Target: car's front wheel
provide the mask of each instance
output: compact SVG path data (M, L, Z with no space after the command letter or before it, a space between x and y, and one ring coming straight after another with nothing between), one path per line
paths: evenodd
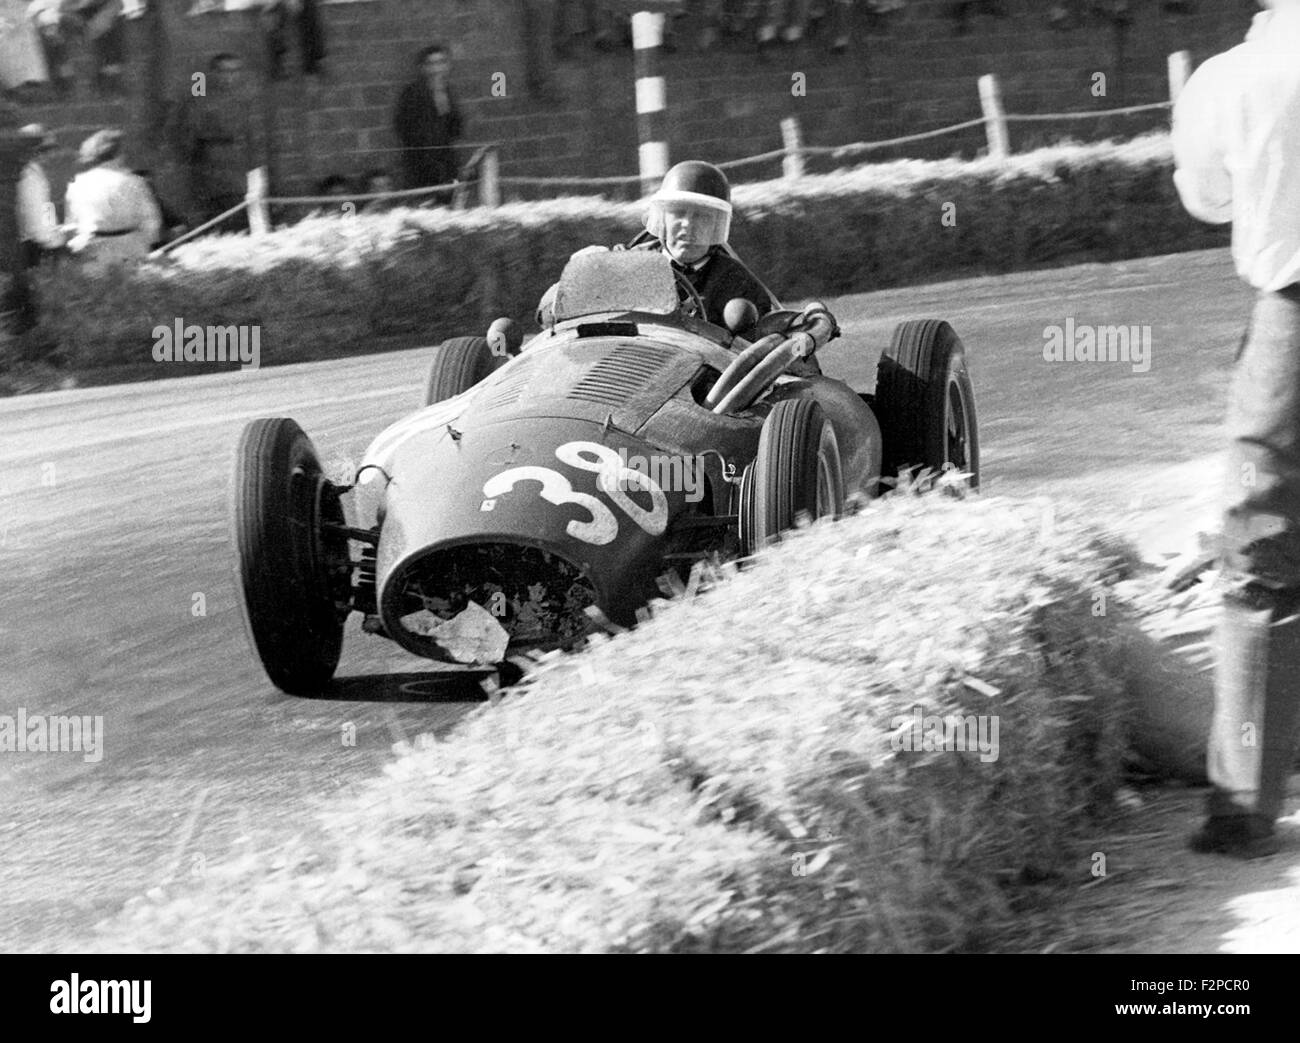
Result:
M231 532L236 554L236 578L247 634L271 681L285 693L300 695L317 693L331 680L339 662L349 598L351 565L346 534L325 526L346 524L337 489L325 478L312 443L296 422L287 418L258 419L246 426L237 448L230 512Z
M486 339L482 337L460 337L449 339L435 348L428 375L424 405L428 406L456 396L476 385L493 371L496 361Z
M973 390L966 364L964 346L950 324L942 320L930 319L899 323L891 343L879 361L873 406L882 429L884 456L882 470L886 477L894 477L911 467L941 471L951 468L970 475L970 486L978 487L980 476L979 438Z
M796 526L801 514L812 520L842 515L845 497L841 460L834 430L819 404L811 399L791 399L778 402L763 423L756 458L742 478L740 502L740 527L743 552L752 553Z

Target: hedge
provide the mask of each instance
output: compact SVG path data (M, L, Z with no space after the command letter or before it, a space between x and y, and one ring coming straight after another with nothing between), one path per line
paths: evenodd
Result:
M887 497L856 517L798 532L741 572L659 603L651 620L577 655L558 656L524 689L474 711L448 737L401 745L385 774L348 797L331 797L294 827L294 840L270 829L224 858L209 858L204 876L139 898L101 927L90 947L104 951L904 951L1069 950L1071 928L1059 913L1064 897L1092 878L1096 825L1115 810L1126 755L1124 679L1115 672L1124 606L1095 615L1095 594L1120 574L1121 560L1079 516L1063 508L1049 531L1038 503L936 495ZM918 749L898 741L919 706L925 714L997 718L996 751Z
M166 259L93 281L71 264L42 275L43 324L34 337L73 369L149 363L154 326L174 324L261 326L262 364L276 364L411 345L482 329L498 313L531 321L537 300L572 252L588 244L626 241L639 225L640 205L593 198L571 198L463 212L404 209L385 213L310 219L260 237L219 236L182 246ZM1060 145L1000 162L908 160L807 177L797 183L772 181L736 187L733 244L778 295L788 300L866 291L945 278L1206 248L1226 242L1224 231L1201 225L1183 213L1172 184L1169 139L1156 135L1117 144Z

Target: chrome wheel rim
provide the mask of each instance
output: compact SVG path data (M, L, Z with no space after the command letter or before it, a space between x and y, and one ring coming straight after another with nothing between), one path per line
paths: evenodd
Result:
M945 466L965 472L971 471L970 448L972 440L970 426L971 408L958 372L954 369L949 371L945 410Z
M832 427L828 422L824 427L818 450L818 460L815 499L817 518L839 517L843 500L842 479L839 468L838 444Z

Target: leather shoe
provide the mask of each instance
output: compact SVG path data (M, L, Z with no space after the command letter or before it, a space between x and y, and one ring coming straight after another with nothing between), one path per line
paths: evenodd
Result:
M1235 815L1231 816L1211 816L1207 818L1201 829L1188 840L1188 847L1194 852L1204 854L1214 853L1242 859L1253 859L1278 853L1281 844L1274 833L1272 824L1261 815Z

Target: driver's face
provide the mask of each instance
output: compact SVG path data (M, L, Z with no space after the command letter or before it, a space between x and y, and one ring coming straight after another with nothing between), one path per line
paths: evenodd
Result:
M710 244L701 237L702 227L707 227L712 220L712 215L703 213L699 207L678 204L665 207L665 231L667 239L666 246L670 254L682 264L692 264L700 260L707 254Z

